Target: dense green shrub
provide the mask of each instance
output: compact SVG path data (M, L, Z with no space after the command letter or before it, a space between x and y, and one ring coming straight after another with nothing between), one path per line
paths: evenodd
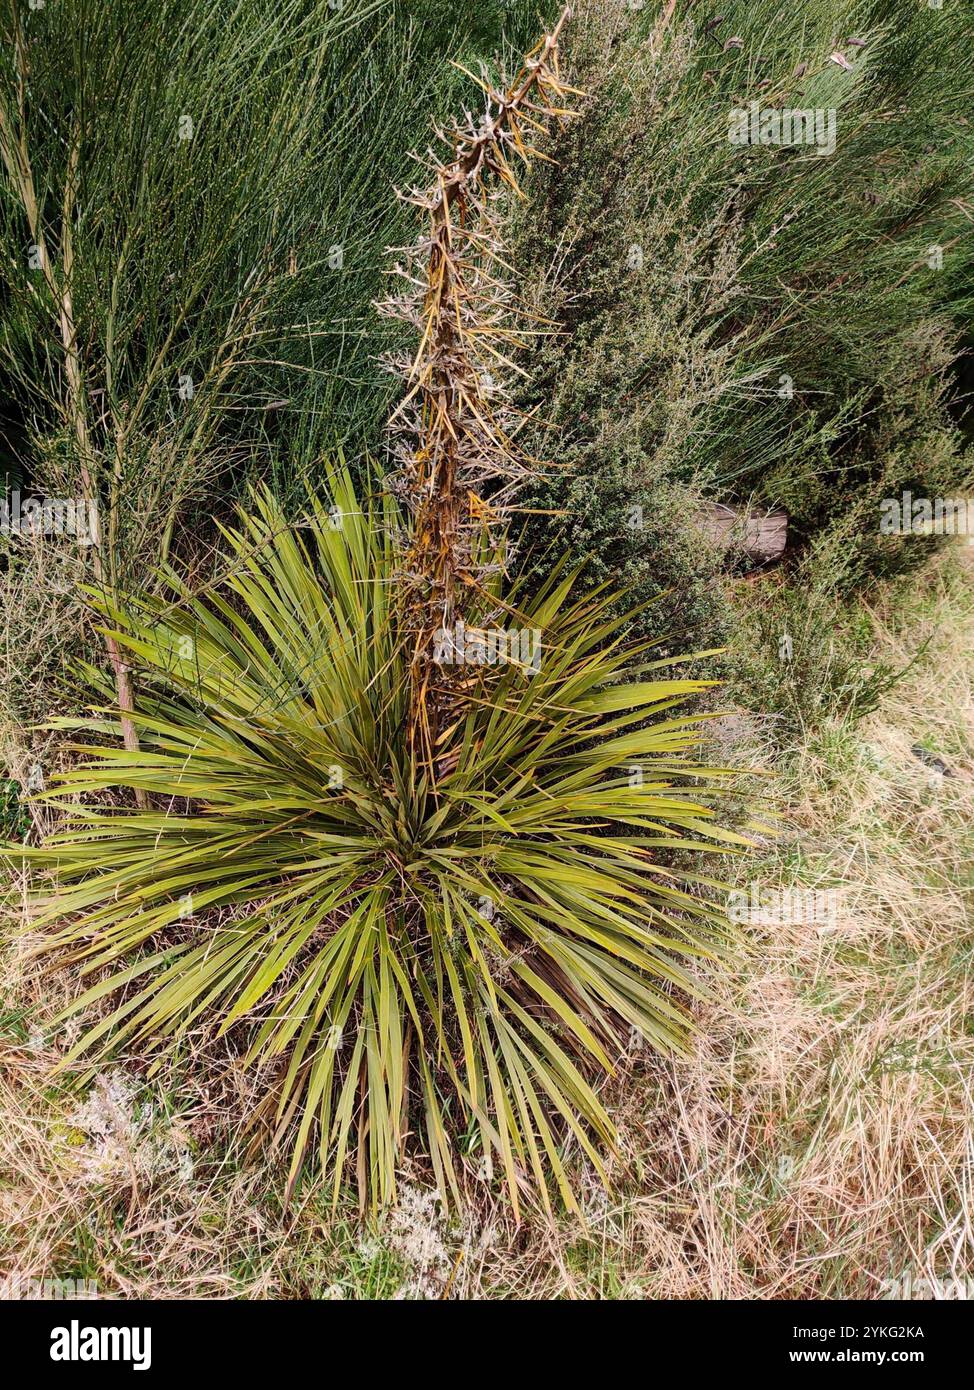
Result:
M602 566L636 578L646 593L676 585L666 622L711 632L719 613L699 601L719 560L670 517L690 519L697 495L788 507L796 542L839 527L856 555L847 572L850 582L916 557L916 547L877 544L879 500L904 489L947 496L971 474L946 407L959 318L969 308L973 241L967 204L974 141L967 117L974 53L971 13L963 6L886 5L868 0L816 0L799 6L764 0L678 8L665 26L662 5L630 6L622 0L583 3L569 38L572 78L590 94L582 116L551 143L555 165L534 176L520 221L516 256L527 300L553 321L555 332L524 357L530 379L522 400L539 413L527 432L535 455L554 464L530 505L568 515L530 519L523 554L535 565L552 535L581 553L597 546ZM836 152L823 157L806 147L731 144L729 112L753 102L836 111ZM627 520L636 505L651 519L641 533Z
M757 594L741 596L731 695L756 722L754 728L767 755L776 760L788 756L822 735L830 725L852 726L875 710L882 696L904 672L889 663L877 663L872 655L872 631L853 607L842 603L840 591L815 564L802 564L795 575L768 577Z

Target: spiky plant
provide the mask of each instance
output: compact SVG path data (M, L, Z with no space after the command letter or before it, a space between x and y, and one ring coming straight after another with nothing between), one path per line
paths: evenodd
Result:
M391 1200L407 1140L419 1135L444 1193L459 1194L466 1172L502 1170L515 1210L526 1185L549 1199L549 1181L574 1204L565 1152L575 1146L600 1172L614 1130L593 1078L611 1073L634 1036L663 1051L684 1049L689 1025L683 998L701 993L694 963L724 954L728 932L721 909L688 888L711 880L666 867L672 849L732 850L739 837L715 827L712 802L720 777L695 765L700 719L677 708L705 683L660 676L656 660L619 679L634 657L604 594L572 599L573 574L556 572L520 615L540 640L540 660L500 668L490 700L470 702L433 782L418 765L406 728L409 653L393 622L396 514L393 502L362 506L342 470L299 529L263 494L228 537L228 577L208 596L192 595L174 579L172 595L104 607L105 627L139 671L136 750L113 743L117 708L81 722L80 759L56 793L69 823L34 859L56 870L61 890L39 917L46 950L66 950L94 982L71 1009L114 1001L64 1060L101 1059L129 1046L158 1062L192 1032L233 1032L267 1084L259 1116L293 1144L292 1179L313 1136L337 1198L348 1162L376 1203ZM144 793L152 809L106 808L99 795L119 786Z

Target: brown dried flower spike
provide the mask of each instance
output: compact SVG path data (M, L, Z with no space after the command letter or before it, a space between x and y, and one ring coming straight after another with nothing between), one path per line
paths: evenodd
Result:
M447 709L457 693L448 673L432 659L435 632L452 626L461 612L460 592L479 592L494 549L492 528L507 516L514 493L532 470L513 442L518 415L510 404L501 378L517 369L509 354L523 345L524 313L504 279L498 197L506 187L521 195L514 167L545 157L529 141L548 119L573 116L563 103L568 94L580 95L559 79L558 38L569 13L566 8L554 28L529 55L505 95L493 91L486 78L474 78L486 95L486 109L478 124L472 116L436 136L450 147L450 159L441 162L431 151L425 164L432 176L428 187L401 196L421 209L429 228L413 247L397 249L406 259L394 269L410 284L407 292L376 307L413 325L421 339L415 356L390 363L407 381L409 390L390 420L392 446L400 466L393 485L414 518L405 561L405 629L411 642L411 740L421 760L430 765Z

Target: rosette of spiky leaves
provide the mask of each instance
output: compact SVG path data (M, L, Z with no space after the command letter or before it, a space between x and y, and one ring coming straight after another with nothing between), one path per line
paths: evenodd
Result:
M103 1059L128 1047L157 1062L190 1034L232 1030L268 1082L262 1115L293 1148L292 1178L311 1145L338 1192L350 1166L378 1204L394 1198L397 1166L410 1136L428 1154L443 1192L456 1194L476 1170L502 1173L514 1204L531 1187L548 1203L550 1182L572 1204L565 1145L581 1150L600 1173L614 1129L595 1089L634 1035L665 1052L685 1048L689 1021L680 997L700 994L696 963L728 950L728 925L699 878L665 865L671 849L731 850L742 841L714 821L720 775L695 764L700 718L677 708L707 683L643 668L626 677L625 625L601 594L574 600L572 575L558 572L518 616L541 636L540 662L506 664L443 737L435 785L415 762L405 726L408 656L391 620L397 518L392 501L363 505L339 470L302 525L290 525L268 494L258 494L228 541L226 578L205 594L129 600L105 611L106 624L139 671L138 750L116 745L117 709L83 721L78 763L48 795L63 805L69 825L32 856L57 872L58 890L38 911L46 949L67 949L93 981L71 1008L111 1003L65 1060ZM149 809L107 803L101 794L120 787L145 792Z

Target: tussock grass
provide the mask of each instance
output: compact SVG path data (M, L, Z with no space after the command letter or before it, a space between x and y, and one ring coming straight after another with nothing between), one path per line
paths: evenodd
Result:
M9 957L2 1020L7 1053L0 1104L0 1271L5 1275L95 1278L105 1293L168 1297L878 1298L894 1279L964 1281L974 1272L971 1188L974 1184L971 888L974 880L974 609L971 549L958 546L907 588L888 588L858 615L871 628L874 659L902 668L921 647L924 653L859 726L835 716L810 735L775 783L781 832L744 871L763 887L835 889L839 906L833 926L750 927L751 951L698 1016L701 1036L693 1060L667 1065L635 1057L631 1076L603 1094L623 1135L614 1193L606 1198L580 1167L584 1218L527 1219L518 1230L490 1202L447 1224L428 1197L429 1175L407 1172L398 1207L373 1225L359 1225L350 1210L333 1217L319 1189L286 1209L264 1163L246 1163L231 1128L249 1082L230 1054L210 1050L189 1067L142 1085L135 1062L123 1062L101 1082L102 1105L50 1087L46 1069L66 1040L43 1041L44 1023L64 1002L65 982L41 980ZM912 751L917 745L940 757L953 775L932 771Z

